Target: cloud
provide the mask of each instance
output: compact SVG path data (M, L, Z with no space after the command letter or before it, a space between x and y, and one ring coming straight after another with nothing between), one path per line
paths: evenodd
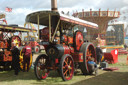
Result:
M128 3L124 2L127 0L106 0L102 1L102 2L99 6L103 8L104 9L110 8L108 9L113 10L115 9L119 11L120 11L121 8L127 6L128 4Z
M25 21L25 19L26 15L32 12L39 10L50 10L51 8L51 0L0 0L0 11L5 11L5 8L8 7L12 8L12 13L6 13L7 19L9 24L14 23L18 24L22 24L22 26ZM82 11L83 8L85 11L89 11L91 7L92 10L99 10L100 7L102 12L103 11L105 10L106 11L109 7L109 11L110 10L114 11L116 9L117 11L121 11L122 14L124 10L125 11L128 10L128 1L126 0L57 0L58 4L58 8L61 12L63 10L65 12L70 11L70 13L77 10L78 11ZM123 17L127 14L123 14L123 15L120 16Z
M87 0L89 1L85 0L58 0L58 7L61 8L70 8L76 10L88 9L93 8L98 5L99 5L102 0Z
M50 5L52 5L48 3L50 3L50 0L45 1L47 0L0 0L0 5L2 10L6 9L4 8L6 7L10 7L14 9L21 8L29 8L36 9L40 8L45 9L43 8L47 9L50 9Z
M19 8L12 10L12 12L6 12L6 17L8 24L17 24L24 25L25 21L25 19L26 15L33 12L33 10L25 8Z
M124 3L128 4L128 1L127 0L123 0Z

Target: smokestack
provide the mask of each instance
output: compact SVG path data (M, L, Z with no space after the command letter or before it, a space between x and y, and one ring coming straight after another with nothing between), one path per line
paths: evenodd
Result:
M54 11L58 11L57 8L57 0L51 0L51 10Z

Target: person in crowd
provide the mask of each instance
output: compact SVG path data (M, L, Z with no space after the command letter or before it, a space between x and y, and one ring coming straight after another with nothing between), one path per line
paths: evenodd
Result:
M125 50L127 47L126 42L124 45Z
M18 73L20 70L19 58L20 52L18 48L17 47L17 43L12 43L12 47L13 46L11 50L12 54L12 69L14 69L14 74L17 75L18 75Z
M96 50L97 63L98 65L101 61L102 55L103 53L99 45L98 47L97 45Z
M30 48L28 41L25 45L25 47L24 47L22 52L23 54L23 71L26 71L25 68L26 68L26 64L27 64L27 73L29 71L30 59L30 58L32 51L31 46Z

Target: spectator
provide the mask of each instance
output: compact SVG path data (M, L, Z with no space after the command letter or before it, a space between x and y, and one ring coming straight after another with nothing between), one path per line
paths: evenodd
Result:
M30 46L29 47L29 43L26 43L25 47L23 49L22 53L24 53L23 58L23 71L25 71L26 65L27 63L27 73L29 70L30 60L30 56L32 52L32 50Z
M20 52L18 48L17 49L17 44L15 43L12 44L13 47L11 51L12 53L12 67L14 70L15 75L19 75L18 74L20 68L19 59Z
M96 49L97 63L98 65L101 61L102 55L103 53L99 46L97 46Z
M124 46L125 50L127 47L127 45L125 43Z

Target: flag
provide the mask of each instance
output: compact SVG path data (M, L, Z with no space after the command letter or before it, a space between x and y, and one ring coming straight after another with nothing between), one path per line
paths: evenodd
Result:
M7 12L12 12L12 8L6 7L5 10Z
M4 21L7 26L7 22L6 19L3 19L3 23Z

